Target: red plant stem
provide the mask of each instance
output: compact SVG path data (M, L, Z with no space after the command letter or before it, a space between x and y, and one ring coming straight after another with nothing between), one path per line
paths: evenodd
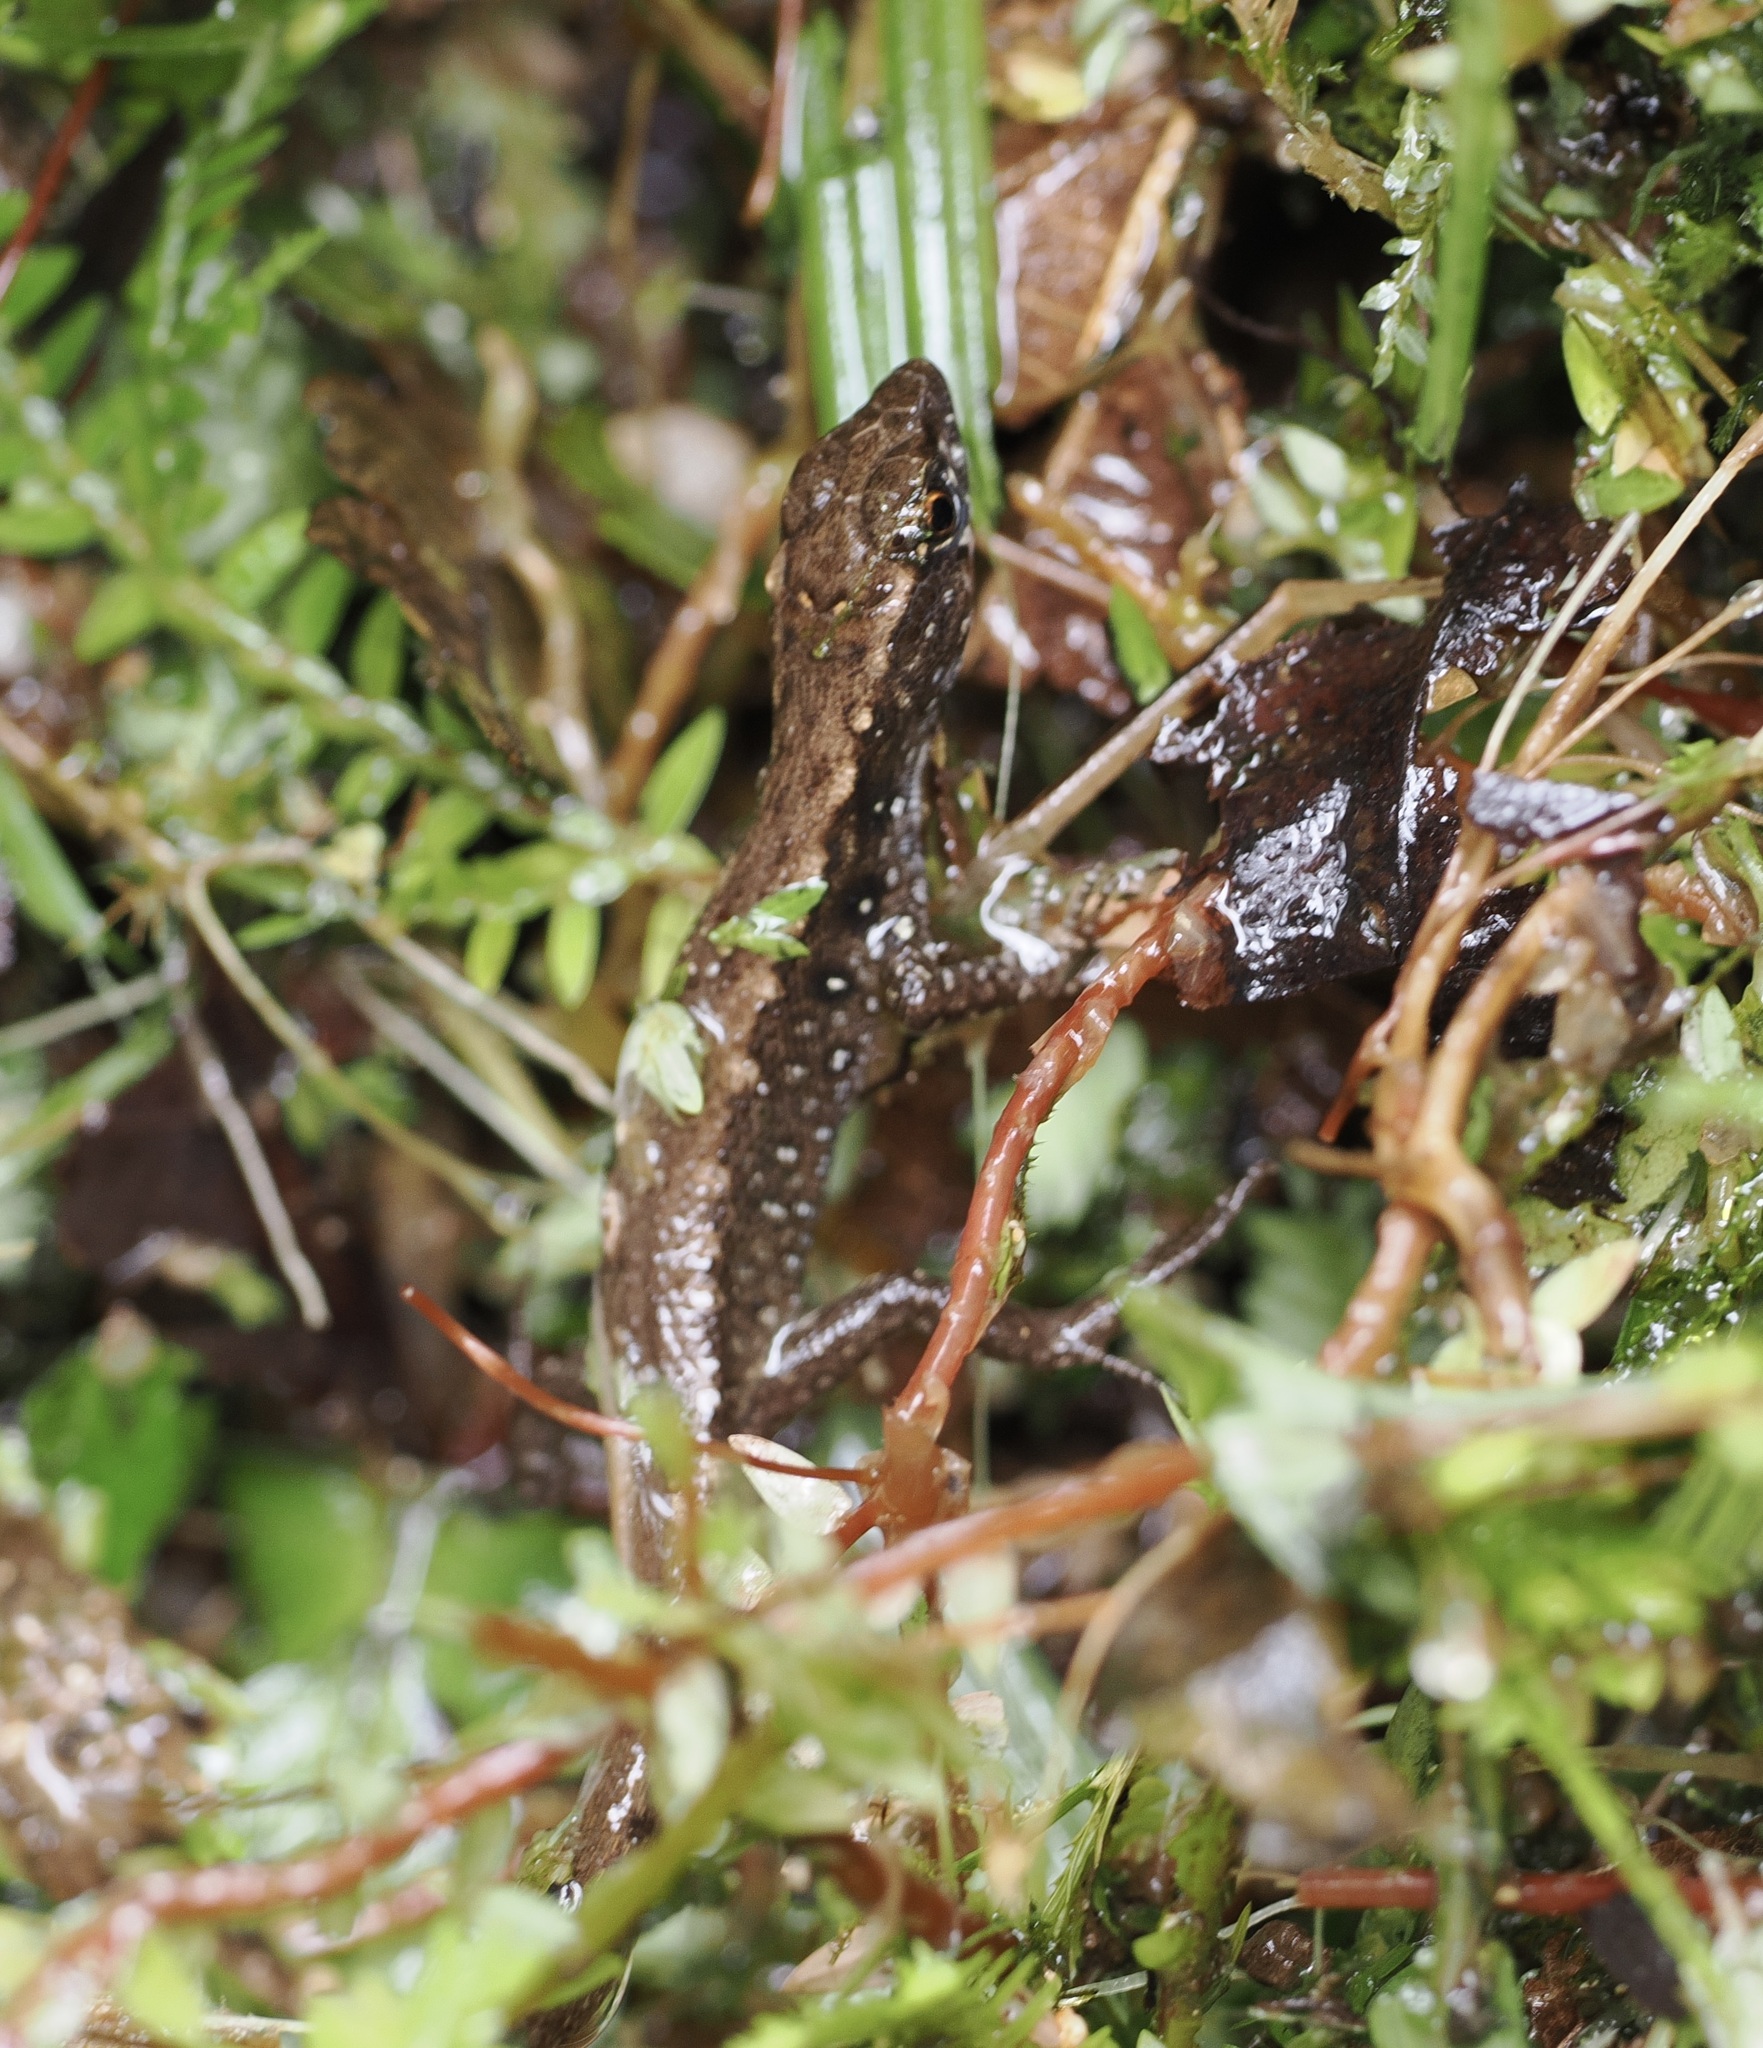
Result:
M25 215L0 254L0 303L4 302L43 225L63 181L73 153L103 97L112 68L108 59L97 62L81 83L52 140L39 171ZM119 21L127 22L136 14L141 0L129 0L118 11Z
M563 1427L586 1435L641 1441L643 1432L639 1425L562 1399L531 1382L510 1362L414 1285L401 1287L400 1298L419 1313L485 1375L512 1396ZM868 1475L857 1468L831 1468L774 1461L717 1440L701 1446L709 1455L792 1478L814 1478L862 1483Z
M399 1298L419 1313L481 1372L516 1398L566 1428L585 1434L640 1441L643 1433L637 1425L567 1401L532 1383L507 1360L417 1287L407 1284L399 1289Z
M780 176L786 119L803 20L804 0L778 0L775 34L773 75L759 163L742 212L743 226L756 227L765 219L775 200Z
M249 1918L338 1896L402 1855L426 1834L456 1822L555 1776L582 1755L588 1739L579 1734L567 1741L516 1740L482 1752L412 1795L389 1825L282 1863L231 1863L190 1870L158 1870L113 1889L91 1918L52 1949L0 2014L0 2048L28 2048L34 2036L29 2022L46 2004L94 1998L133 1948L157 1925Z
M1349 1866L1324 1866L1304 1872L1297 1880L1294 1906L1305 1909L1363 1910L1388 1907L1428 1911L1437 1904L1437 1873L1429 1868L1360 1868ZM1499 1909L1546 1917L1573 1917L1626 1891L1616 1870L1509 1874L1496 1885L1492 1903ZM1692 1871L1671 1873L1687 1904L1703 1918L1713 1918L1714 1904L1707 1881ZM1763 1902L1763 1879L1737 1875L1732 1880L1733 1895L1751 1911Z
M847 1567L840 1582L864 1600L901 1585L924 1580L962 1558L1060 1534L1080 1523L1138 1512L1156 1505L1203 1473L1205 1464L1197 1453L1179 1442L1128 1445L1086 1474L1056 1482L1041 1491L926 1528Z
M1161 907L1144 932L1101 977L1091 984L1040 1042L997 1125L980 1172L954 1262L949 1299L930 1343L892 1411L896 1422L935 1437L948 1414L951 1385L1001 1304L1003 1291L996 1282L999 1248L1011 1217L1017 1186L1039 1128L1061 1095L1094 1064L1120 1014L1168 963L1186 928L1175 903Z

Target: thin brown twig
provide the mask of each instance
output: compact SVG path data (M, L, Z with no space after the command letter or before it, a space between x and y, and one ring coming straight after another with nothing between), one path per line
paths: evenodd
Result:
M419 1288L407 1283L399 1289L399 1299L415 1310L485 1376L526 1405L566 1429L579 1434L630 1441L641 1440L645 1434L637 1424L562 1399L528 1379L505 1357L467 1328ZM857 1467L828 1467L777 1461L720 1440L711 1440L700 1447L707 1455L792 1479L818 1479L833 1482L865 1483L870 1475Z
M1496 1186L1463 1153L1461 1134L1471 1092L1502 1022L1551 948L1561 944L1582 914L1590 881L1583 870L1573 869L1552 892L1533 905L1461 1002L1400 1119L1373 1119L1373 1142L1383 1184L1393 1207L1380 1222L1378 1251L1321 1358L1323 1369L1341 1376L1370 1376L1392 1354L1400 1320L1434 1239L1430 1221L1443 1224L1457 1245L1466 1284L1475 1300L1495 1356L1534 1363L1527 1270L1520 1233Z
M475 1335L432 1298L411 1283L399 1287L399 1299L412 1308L488 1378L528 1406L567 1429L581 1434L635 1441L642 1441L643 1431L635 1424L565 1400L526 1378L512 1363Z
M1491 835L1465 822L1443 879L1401 970L1389 1007L1363 1039L1321 1132L1326 1139L1338 1132L1368 1071L1378 1073L1371 1118L1373 1143L1381 1159L1400 1160L1427 1091L1427 1039L1432 1006L1495 871L1497 852ZM1763 420L1753 424L1637 571L1551 695L1513 763L1516 774L1533 777L1545 771L1571 739L1645 599L1718 498L1763 449ZM1340 1324L1323 1349L1322 1362L1332 1372L1360 1377L1378 1371L1395 1355L1401 1325L1436 1238L1432 1202L1397 1198L1388 1205L1379 1220L1378 1249ZM1515 1323L1516 1288L1496 1291L1501 1325ZM1487 1219L1491 1239L1510 1240L1511 1220L1500 1203L1500 1215ZM1492 1246L1496 1263L1509 1264L1508 1249ZM1511 1333L1496 1332L1495 1343L1507 1349Z
M200 865L186 873L178 898L212 959L271 1032L326 1095L451 1188L493 1228L504 1235L514 1226L500 1181L402 1125L340 1069L317 1042L282 1005L248 963L213 906L207 890L207 871Z
M543 1669L575 1678L601 1696L616 1699L649 1699L674 1667L678 1658L656 1653L606 1657L593 1655L565 1633L516 1615L492 1614L481 1617L472 1630L472 1643L483 1655L496 1661Z
M541 693L526 707L532 720L548 732L558 760L576 793L594 809L603 806L601 767L587 704L585 635L579 606L567 573L538 537L523 467L539 405L537 386L521 351L505 330L488 322L477 331L476 348L485 378L479 437L491 483L479 529L523 592L540 630Z
M304 1327L315 1332L330 1327L332 1317L322 1283L302 1247L255 1128L237 1097L224 1063L208 1035L186 990L180 990L173 1002L173 1020L200 1093L225 1138L279 1268L293 1293Z
M389 1933L418 1926L445 1910L452 1901L451 1892L425 1877L364 1905L344 1934L327 1936L316 1919L280 1929L275 1946L286 1956L305 1962L350 1952ZM266 2021L263 2028L268 2032L272 2023Z
M778 0L772 78L759 164L742 212L743 225L756 228L771 210L779 185L790 95L792 90L804 12L804 0Z
M1730 485L1763 451L1762 418L1750 426L1642 564L1611 609L1590 636L1558 689L1552 694L1520 750L1516 764L1519 774L1537 774L1555 757L1558 745L1584 714L1641 607L1667 569Z
M618 151L607 199L605 244L615 263L627 265L635 249L641 182L655 100L660 86L662 66L660 50L647 44L638 51L626 91Z
M424 1837L550 1779L583 1754L592 1736L584 1730L559 1740L518 1739L482 1752L412 1794L389 1824L280 1863L237 1862L192 1869L155 1871L99 1894L91 1917L54 1944L0 2014L0 2048L29 2048L37 2036L31 2022L47 2005L88 2006L138 1943L156 1926L255 1918L347 1893L374 1870L393 1862Z
M1754 593L1748 600L1730 602L1719 613L1686 636L1671 650L1634 674L1620 679L1618 688L1553 747L1538 769L1543 773L1597 731L1604 720L1648 686L1693 655L1698 648L1727 627L1754 617L1761 606Z
M1104 579L1044 551L1029 547L1002 532L993 532L983 538L984 551L994 563L1005 565L1037 580L1046 582L1101 608L1107 607L1112 586Z
M661 36L709 88L726 117L756 142L763 142L771 85L770 76L744 40L718 22L692 0L644 0L634 9L644 27Z
M100 59L82 80L51 141L36 178L26 212L0 254L0 303L4 302L40 232L62 184L76 148L102 100L113 67L108 59ZM127 0L118 10L118 21L127 23L139 10L140 0Z
M1107 1592L1081 1634L1062 1682L1057 1708L1059 1720L1069 1734L1075 1736L1081 1716L1110 1650L1132 1615L1157 1582L1191 1558L1229 1518L1222 1512L1207 1513L1196 1499L1175 1504L1194 1507L1190 1517L1167 1532L1158 1543L1135 1560Z
M1583 913L1592 884L1584 869L1570 869L1549 894L1531 907L1459 1005L1434 1054L1414 1121L1397 1155L1388 1162L1384 1185L1392 1198L1426 1208L1446 1224L1456 1242L1466 1278L1497 1356L1529 1359L1531 1351L1528 1277L1521 1236L1492 1181L1468 1160L1460 1141L1471 1094L1503 1021L1548 954L1566 939Z
M767 455L756 462L745 488L726 513L712 552L677 606L662 639L648 662L636 697L606 771L608 809L619 819L629 818L664 743L690 699L713 635L735 619L750 571L776 519L790 469L787 459Z

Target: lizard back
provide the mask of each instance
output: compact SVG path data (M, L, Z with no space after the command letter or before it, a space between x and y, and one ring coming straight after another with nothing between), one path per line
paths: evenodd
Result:
M774 600L773 737L756 817L682 952L676 979L703 1046L703 1109L680 1117L629 1084L621 1095L600 1288L601 1328L621 1393L658 1378L671 1387L695 1431L719 1435L739 1422L739 1388L761 1372L775 1338L796 1312L834 1139L845 1116L895 1061L899 1032L888 1012L889 962L925 932L924 777L940 714L965 642L973 604L973 557L964 460L944 380L930 364L913 362L891 374L860 413L814 446L797 466L782 511L782 543L768 581ZM801 930L804 956L779 960L713 940L710 932L784 888L812 881L826 888Z

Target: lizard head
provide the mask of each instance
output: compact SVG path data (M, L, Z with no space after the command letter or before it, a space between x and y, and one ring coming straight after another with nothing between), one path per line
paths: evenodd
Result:
M884 669L894 689L942 693L965 644L973 596L973 548L965 458L947 386L934 364L912 360L887 376L864 407L808 450L794 472L782 509L782 543L768 579L784 640L848 671L853 657L879 681Z

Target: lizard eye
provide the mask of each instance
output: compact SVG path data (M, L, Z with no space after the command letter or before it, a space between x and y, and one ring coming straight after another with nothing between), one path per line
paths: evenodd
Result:
M923 505L923 520L925 531L932 540L946 539L955 532L958 522L958 511L952 491L942 488L933 488L926 495Z

